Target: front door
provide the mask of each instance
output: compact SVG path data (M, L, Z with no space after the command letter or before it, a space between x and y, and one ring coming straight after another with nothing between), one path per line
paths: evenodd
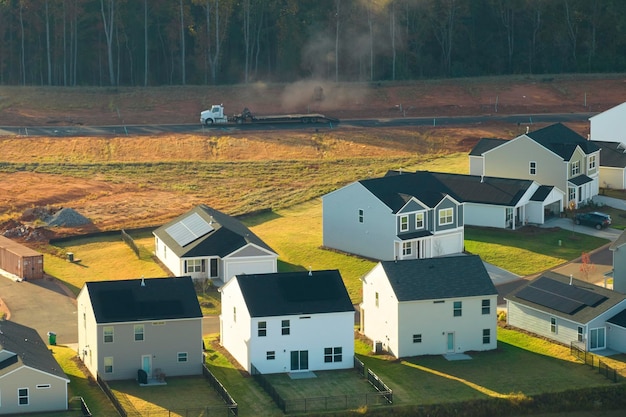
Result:
M152 355L142 355L141 358L141 369L145 371L149 379L150 378L152 377Z
M455 337L454 336L454 332L448 332L447 335L447 352L454 352L455 350L455 345L454 341Z
M308 351L291 351L291 371L298 370L308 370Z

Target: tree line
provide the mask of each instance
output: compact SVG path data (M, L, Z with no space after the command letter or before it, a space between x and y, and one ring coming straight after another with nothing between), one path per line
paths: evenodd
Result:
M622 0L0 0L0 85L96 86L136 86L246 83L258 81L291 81L308 78L336 81L376 81L514 74L543 74L589 72L623 72L626 67L626 3Z

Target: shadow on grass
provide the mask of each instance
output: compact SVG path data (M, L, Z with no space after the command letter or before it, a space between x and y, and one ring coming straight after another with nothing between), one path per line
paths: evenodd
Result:
M283 217L271 209L267 209L261 211L239 216L236 217L244 224L248 227L254 227L270 221L272 221Z

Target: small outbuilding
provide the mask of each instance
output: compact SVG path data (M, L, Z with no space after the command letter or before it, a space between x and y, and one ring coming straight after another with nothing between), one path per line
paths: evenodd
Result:
M44 274L43 263L43 254L3 236L0 236L0 269L9 274L23 280L42 279Z

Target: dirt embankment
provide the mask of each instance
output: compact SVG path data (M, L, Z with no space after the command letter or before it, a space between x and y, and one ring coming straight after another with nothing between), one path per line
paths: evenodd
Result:
M139 89L80 89L0 87L0 126L80 125L198 123L199 112L214 103L223 103L231 114L247 107L260 114L295 112L318 112L342 119L485 114L501 114L599 112L621 103L626 95L626 82L622 76L591 77L524 77L516 79L464 80L445 80L390 84L337 84L306 82L289 85L264 85L213 87L174 87ZM525 127L507 125L389 129L347 129L340 126L330 131L294 131L237 133L215 130L205 136L174 135L134 138L52 138L0 137L0 162L79 165L93 163L154 163L171 162L191 164L195 161L254 161L343 159L386 156L407 157L414 154L466 152L482 137L516 137ZM199 184L196 192L164 190L131 177L110 179L104 174L87 178L76 173L44 174L31 167L23 172L0 173L0 229L19 228L25 210L44 207L53 210L71 208L88 217L91 223L71 228L55 227L55 233L73 233L160 224L198 203L220 199L210 184ZM42 228L40 236L47 237L51 234L40 219L29 223L33 228ZM571 126L584 136L589 131L586 122ZM299 182L293 186L307 187Z

